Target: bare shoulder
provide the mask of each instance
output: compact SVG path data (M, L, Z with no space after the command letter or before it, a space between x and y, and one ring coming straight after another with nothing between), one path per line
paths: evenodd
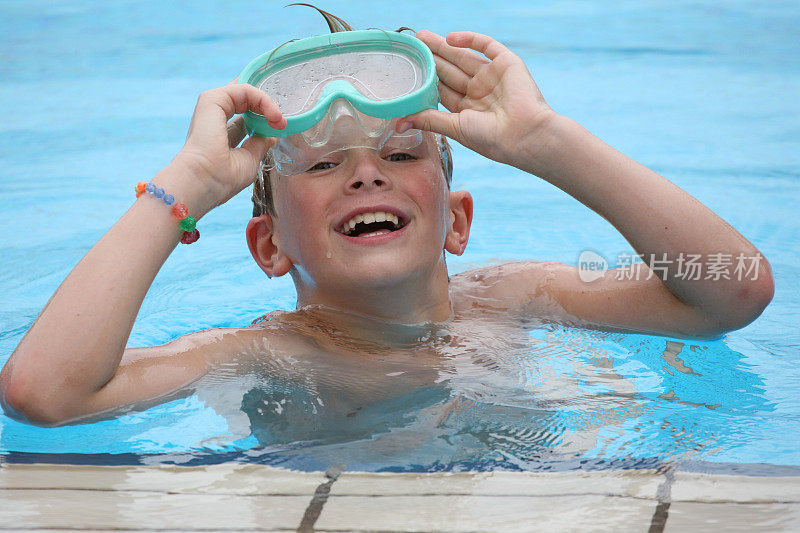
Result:
M549 315L553 314L555 303L547 287L571 268L560 263L550 262L524 261L489 266L461 273L451 277L451 296L455 309L464 311L477 308L491 308L502 311L523 311L527 314L545 313Z
M164 344L150 347L140 347L126 349L121 364L134 364L148 359L170 357L177 362L188 357L202 359L210 363L215 362L224 362L232 357L256 337L263 338L270 335L266 332L259 332L250 328L212 328L186 334Z

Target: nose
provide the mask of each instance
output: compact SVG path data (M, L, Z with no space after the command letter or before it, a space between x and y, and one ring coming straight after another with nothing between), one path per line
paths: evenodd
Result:
M352 177L349 178L346 184L346 188L347 192L353 193L357 191L369 191L385 189L389 189L391 186L389 179L380 172L380 169L375 160L376 155L369 153L360 156L356 163ZM371 153L372 150L365 150Z
M353 177L348 184L348 189L353 190L361 190L382 189L387 188L388 182L387 180L379 176L375 176L370 178L365 178Z

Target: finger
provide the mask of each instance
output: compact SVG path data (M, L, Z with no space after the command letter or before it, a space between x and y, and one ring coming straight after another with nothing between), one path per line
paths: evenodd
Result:
M466 74L463 70L446 59L439 56L434 56L437 74L440 80L453 89L463 94L467 93L467 86L472 77Z
M247 133L245 123L242 115L240 115L231 120L227 125L227 130L229 145L232 148L238 146Z
M280 127L275 125L285 124L285 120L277 105L267 94L248 84L231 84L202 93L198 99L197 112L211 111L214 106L223 111L227 121L236 114L251 111L263 115L273 127Z
M456 65L469 75L474 76L478 71L482 67L489 63L486 59L473 52L462 47L454 46L442 36L426 30L422 30L415 35L426 44L431 49L433 53L447 60Z
M493 60L503 53L510 52L508 48L489 36L473 32L453 32L447 35L446 42L454 47L462 48L470 48L481 53L489 59Z
M249 110L265 116L272 127L280 129L286 127L286 121L275 102L265 93L248 84L228 85L202 93L199 97L188 133L187 139L193 139L202 145L210 145L216 141L220 133L220 128L225 126L229 119L236 113L242 113Z
M399 122L397 132L407 131L407 129L412 128L443 134L458 141L460 140L457 113L449 113L433 109L429 109L406 117Z
M461 110L460 108L464 95L454 90L442 82L439 82L438 87L441 102L448 111L453 112L457 112Z

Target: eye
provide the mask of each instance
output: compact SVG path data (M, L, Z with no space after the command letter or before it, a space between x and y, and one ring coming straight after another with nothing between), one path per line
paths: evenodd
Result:
M322 161L317 163L308 169L309 172L313 171L317 171L328 170L332 168L336 167L336 163L328 161Z
M386 159L393 162L405 161L416 160L417 158L412 155L408 153L401 152L397 152L389 155Z

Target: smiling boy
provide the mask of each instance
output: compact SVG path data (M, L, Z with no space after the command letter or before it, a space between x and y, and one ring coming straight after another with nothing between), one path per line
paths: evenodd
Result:
M337 372L358 376L356 390L341 390L350 407L433 382L444 349L480 352L484 337L517 339L532 319L685 337L711 337L746 325L759 315L772 298L773 284L768 263L762 259L758 275L741 279L684 279L671 268L647 275L620 277L610 270L593 283L582 283L574 267L550 263L525 262L489 267L448 278L443 252L464 253L472 219L472 199L468 192L449 190L446 156L433 132L442 134L491 159L517 167L564 190L608 220L645 259L686 253L757 257L758 250L719 217L675 185L603 143L573 121L550 110L522 60L490 36L458 31L444 37L423 30L416 35L434 52L441 100L447 112L430 109L406 118L397 130L423 129L423 141L412 149L352 149L337 158L322 159L296 175L270 171L256 191L257 211L245 233L256 264L269 276L291 275L297 290L297 311L275 314L251 327L212 329L189 334L160 347L124 348L142 301L156 274L183 234L161 201L145 193L76 266L45 307L0 374L0 400L9 415L40 425L56 425L138 409L192 392L192 383L223 365L249 372L260 364L288 356L317 370L320 385L335 389ZM248 110L263 115L275 129L285 127L286 119L270 96L247 84L230 84L200 95L184 149L151 181L184 203L197 220L250 185L276 138L245 137L241 118L229 119ZM387 370L401 363L407 371L401 379L388 379ZM367 226L372 218L389 218L389 223Z

